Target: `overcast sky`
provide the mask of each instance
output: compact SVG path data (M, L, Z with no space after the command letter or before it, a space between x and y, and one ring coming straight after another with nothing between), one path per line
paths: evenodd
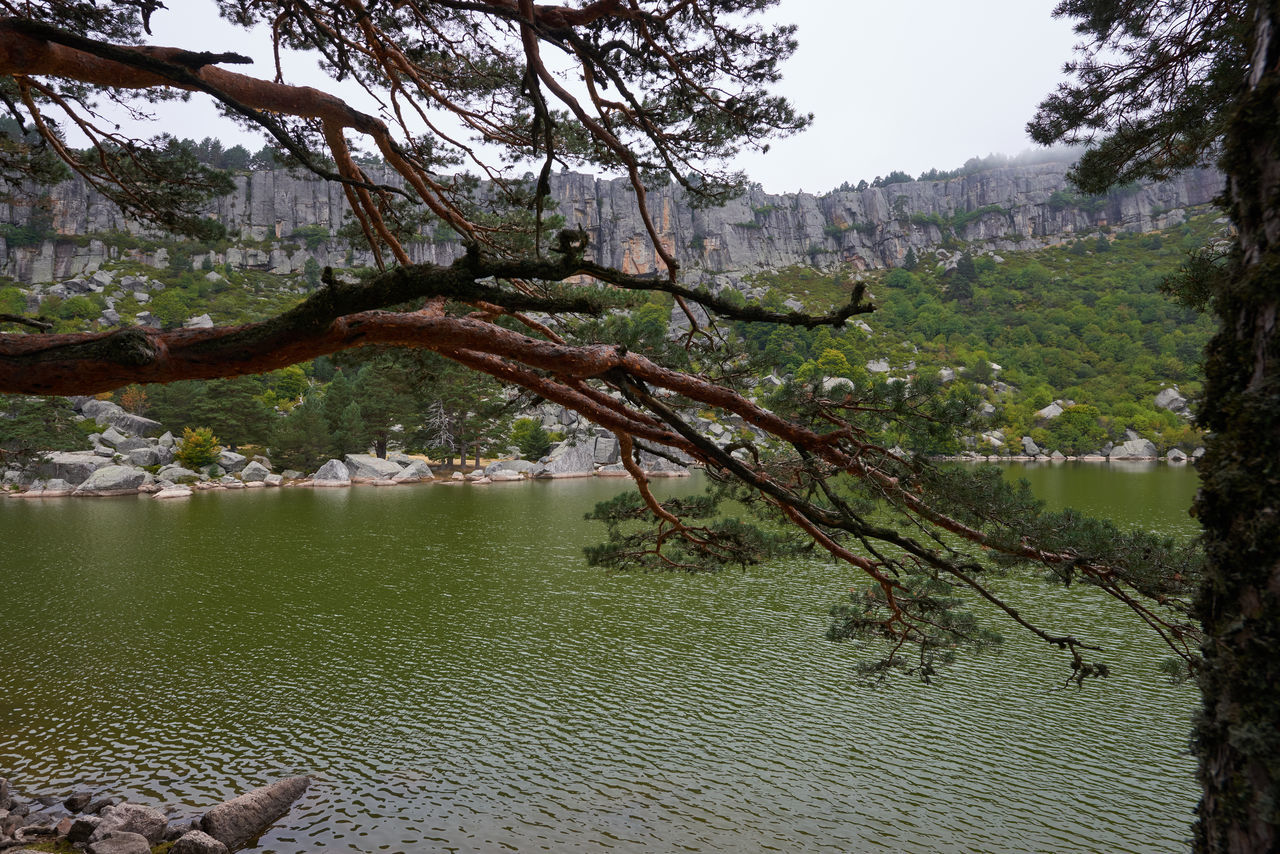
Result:
M899 169L915 175L930 168L953 169L969 158L993 153L1018 154L1033 146L1023 130L1039 100L1055 86L1074 42L1069 23L1050 18L1055 0L980 0L964 3L953 0L783 0L771 14L777 21L797 23L800 48L786 66L781 92L816 119L809 131L774 143L770 153L745 155L737 165L772 192L822 191ZM200 50L236 50L256 58L255 66L236 68L247 73L269 75L272 67L269 46L247 43L244 32L220 21L203 0L175 0L153 19L154 43ZM161 129L181 137L213 136L257 150L265 142L220 120L204 98L194 96L190 105L161 105ZM320 80L312 61L289 62L290 81L316 85Z

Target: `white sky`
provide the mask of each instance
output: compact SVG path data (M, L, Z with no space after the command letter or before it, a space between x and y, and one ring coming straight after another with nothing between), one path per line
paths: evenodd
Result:
M787 65L779 91L815 118L812 128L799 136L774 142L770 153L744 155L736 164L772 192L822 191L899 169L915 175L930 168L953 169L969 158L994 153L1017 154L1033 146L1023 130L1040 99L1054 88L1075 41L1068 22L1050 18L1056 0L874 0L783 0L771 14L775 21L797 23L800 48ZM153 17L154 43L199 50L234 50L255 57L255 65L234 68L247 74L270 75L272 67L269 45L248 43L244 31L222 22L205 0L170 0L170 9ZM162 121L147 133L166 131L182 138L212 136L256 150L265 142L220 119L204 97L194 95L190 104L166 104L155 108ZM323 81L312 62L304 58L288 62L289 82L317 85Z

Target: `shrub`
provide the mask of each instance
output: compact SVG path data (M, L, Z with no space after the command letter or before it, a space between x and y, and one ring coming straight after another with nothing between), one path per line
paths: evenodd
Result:
M217 439L210 428L204 427L192 429L188 427L183 430L183 440L182 447L176 452L176 457L183 467L193 470L197 470L203 467L217 462L221 449Z

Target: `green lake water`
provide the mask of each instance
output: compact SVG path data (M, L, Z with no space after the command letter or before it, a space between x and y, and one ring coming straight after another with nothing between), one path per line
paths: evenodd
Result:
M196 810L286 774L311 773L316 782L291 813L259 842L261 851L1161 852L1185 850L1196 793L1186 745L1195 692L1167 684L1155 669L1166 655L1133 618L1087 591L1007 581L1026 614L1102 643L1115 675L1079 690L1062 688L1067 661L1010 630L999 652L966 655L931 687L901 681L868 690L852 678L857 649L823 641L827 610L853 583L852 570L826 562L786 562L713 576L610 573L585 567L580 550L600 534L581 515L626 482L587 479L488 486L257 490L164 502L145 498L0 502L0 773L29 793L61 793L84 785ZM1017 468L1046 500L1190 535L1194 471L1166 466L1062 465ZM664 491L697 489L686 481L659 484Z

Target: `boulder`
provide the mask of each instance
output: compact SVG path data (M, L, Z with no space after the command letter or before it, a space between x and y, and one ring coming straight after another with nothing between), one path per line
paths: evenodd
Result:
M228 854L228 848L223 843L201 830L191 830L180 837L170 849L169 854Z
M1060 416L1064 411L1063 407L1057 402L1053 402L1034 413L1036 418L1042 420L1049 420Z
M1036 456L1040 454L1041 450L1029 436L1024 436L1021 440L1022 449L1025 454L1029 456Z
M162 841L168 822L166 816L157 809L139 804L122 803L103 810L99 824L88 840L93 843L114 832L136 834L140 835L151 844L156 844Z
M487 477L493 482L501 482L520 481L526 479L519 472L508 470L498 470Z
M183 327L189 329L196 329L211 328L215 325L210 315L206 313L201 315L189 318L184 322Z
M130 464L139 467L145 467L159 465L161 461L158 453L156 449L149 447L142 447L129 450L124 455Z
M271 474L270 469L255 460L247 464L241 472L241 480L245 482L260 482L265 481L266 477Z
M1125 442L1121 445L1113 448L1110 455L1110 459L1154 459L1157 455L1157 448L1150 440L1137 438Z
M319 487L345 487L350 486L351 480L348 468L341 460L331 459L312 475L312 485Z
M264 478L263 483L269 487L278 487L282 485L284 479L282 475L278 474L269 474Z
M178 485L165 488L153 494L153 499L168 499L185 498L189 497L194 493L190 486Z
M280 473L282 478L285 480L297 480L304 477L304 473L300 471L291 469L287 469Z
M451 478L452 481L466 481L466 476L461 472L456 471L452 473Z
M284 779L272 784L256 789L213 808L204 815L200 826L203 831L230 849L236 849L244 846L262 834L276 821L287 813L294 801L303 795L309 786L310 780L306 775ZM332 459L330 463L342 464Z
M128 466L108 465L93 472L74 492L78 495L104 495L134 492L146 482L147 472Z
M403 468L400 464L368 454L347 454L344 458L351 478L385 479L394 478Z
M639 465L647 474L654 476L673 476L680 477L689 475L688 469L681 465L666 458L642 451L640 454Z
M956 379L956 372L951 368L945 367L940 369L938 374L940 383L945 384L952 382Z
M157 446L164 448L173 448L175 445L175 439L171 432L167 431L157 438Z
M484 470L485 474L491 477L497 472L504 471L514 472L518 474L526 474L538 467L537 464L531 461L520 459L515 459L511 460L503 460L497 461L486 466Z
M138 833L121 831L108 831L102 838L90 842L85 850L89 854L150 854L151 846L146 837Z
M1176 388L1167 388L1162 390L1155 396L1154 405L1180 415L1189 415L1189 408L1187 399L1181 395Z
M223 469L225 473L234 473L243 470L248 462L247 457L241 454L224 449L219 453L217 464Z
M121 453L126 453L129 451L151 447L147 440L137 437L129 436L120 442L115 446L116 450Z
M1166 455L1166 460L1171 463L1185 463L1188 458L1185 452L1181 451L1180 449L1174 448L1169 451Z
M414 482L425 480L429 480L433 478L433 473L427 464L421 460L413 459L407 464L391 479L399 483Z
M595 472L596 476L603 477L627 477L631 475L625 468L621 462L611 465L602 467Z
M550 453L548 462L536 473L538 477L558 478L590 476L594 473L595 463L595 451L594 442L588 440L573 444L569 441L562 442Z
M109 426L100 434L99 439L102 443L109 445L114 448L118 448L119 444L127 440L127 436L119 431L114 425Z
M163 431L163 427L159 422L126 412L117 404L111 401L103 401L90 398L80 406L80 410L86 417L93 418L100 425L112 425L122 432L136 436L157 436Z
M74 845L86 843L102 819L95 816L77 818L67 832L67 841Z
M167 465L159 470L157 473L158 478L175 482L197 480L201 477L199 473L185 468L179 465Z

